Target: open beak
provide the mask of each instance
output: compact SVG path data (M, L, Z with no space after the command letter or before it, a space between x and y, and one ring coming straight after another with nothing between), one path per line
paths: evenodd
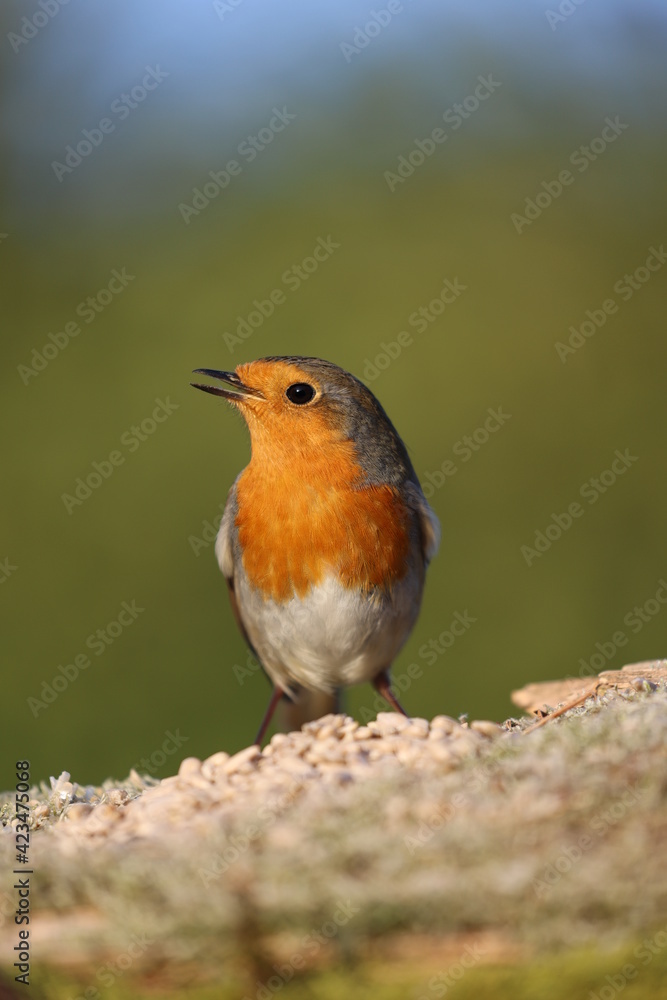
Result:
M194 370L193 373L205 375L222 382L224 386L218 386L196 383L191 383L192 386L201 390L224 398L233 401L249 397L264 399L263 395L260 391L245 385L234 371L222 371L203 368Z

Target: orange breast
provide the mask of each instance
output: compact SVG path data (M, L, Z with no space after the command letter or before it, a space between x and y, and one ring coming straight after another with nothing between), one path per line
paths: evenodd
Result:
M333 456L329 450L318 455L291 459L288 468L275 463L251 461L238 481L238 513L236 521L243 555L243 566L251 583L276 601L283 602L295 595L304 596L310 586L319 584L327 573L335 570L343 586L366 589L388 584L401 578L407 570L410 541L410 514L396 489L388 485L360 487L361 471L355 461L351 445L340 443Z

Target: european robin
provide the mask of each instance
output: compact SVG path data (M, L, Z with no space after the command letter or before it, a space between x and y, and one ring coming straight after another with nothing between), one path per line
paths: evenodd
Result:
M417 620L427 565L438 548L439 524L424 495L403 442L376 397L358 378L332 363L311 357L269 357L239 365L235 371L194 370L223 384L192 386L226 399L242 413L251 434L251 460L231 487L216 541L216 553L239 628L275 687L255 742L261 743L277 704L283 696L294 697L300 688L330 695L342 686L369 681L396 710L406 714L390 688L389 668Z

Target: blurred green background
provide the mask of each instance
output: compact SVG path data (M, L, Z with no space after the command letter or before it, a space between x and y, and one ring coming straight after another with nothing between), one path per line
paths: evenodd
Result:
M189 388L191 368L226 368L268 353L327 357L366 380L398 427L443 526L442 549L430 568L421 619L393 669L398 679L416 662L424 672L402 695L411 713L501 718L511 713L509 691L528 682L585 672L595 652L597 668L667 655L667 534L664 515L664 330L667 148L664 96L666 18L658 3L583 5L566 17L548 4L405 3L387 20L387 5L169 2L28 5L13 0L2 5L1 214L4 426L2 564L4 683L2 787L10 787L14 759L30 758L35 780L68 769L79 783L125 776L133 764L160 776L173 772L183 756L239 749L251 740L270 691L259 671L240 675L248 654L234 624L210 539L229 487L250 454L246 428L228 406ZM196 216L180 209L232 158L241 168ZM286 297L243 343L232 343L238 324L278 287ZM285 274L310 256L320 237L340 245L300 284ZM566 356L556 350L611 298L616 309ZM94 634L117 620L124 601L144 609L102 647ZM77 505L63 499L96 469L112 471ZM623 472L579 493L627 449L634 459ZM347 709L357 716L374 701L369 687L348 692ZM92 147L67 171L52 166L87 137ZM466 289L444 307L428 308L447 280ZM449 648L447 632L456 612L476 620ZM576 501L583 511L561 535L552 518ZM525 550L550 523L551 546L533 557ZM493 434L478 430L497 408L510 415ZM266 133L276 109L296 116L283 130ZM172 408L166 420L152 424L157 399ZM101 292L122 269L133 278ZM86 301L92 295L100 309L89 323ZM85 654L90 664L75 676L74 659ZM239 145L258 135L255 157ZM78 323L80 333L67 340L67 323ZM555 196L563 169L572 179ZM412 315L428 307L427 324Z

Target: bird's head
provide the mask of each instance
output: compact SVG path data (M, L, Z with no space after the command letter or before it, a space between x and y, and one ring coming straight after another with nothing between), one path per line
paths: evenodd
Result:
M250 430L253 455L269 461L280 461L293 455L320 461L334 448L344 448L353 452L367 482L395 483L415 477L406 449L382 407L371 391L354 376L331 362L315 358L291 357L268 357L239 365L234 372L196 368L195 373L205 375L219 383L215 385L192 383L194 387L224 398L241 412Z

